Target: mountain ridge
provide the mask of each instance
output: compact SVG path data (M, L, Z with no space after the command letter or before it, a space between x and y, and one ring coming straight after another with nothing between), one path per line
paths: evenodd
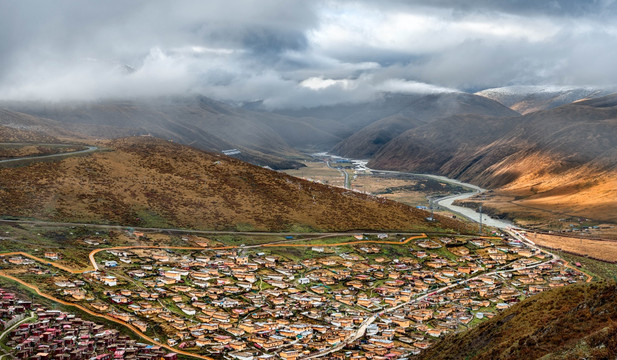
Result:
M617 178L617 93L602 98L565 105L552 109L539 111L513 118L504 118L469 116L457 116L439 120L405 132L386 144L369 162L369 166L378 169L391 169L434 173L456 178L508 194L519 199L522 205L527 200L529 206L553 207L565 212L570 209L582 216L613 221L617 219L609 209L617 208L617 193L610 188ZM597 201L597 210L593 209L592 201ZM597 196L592 195L595 188Z

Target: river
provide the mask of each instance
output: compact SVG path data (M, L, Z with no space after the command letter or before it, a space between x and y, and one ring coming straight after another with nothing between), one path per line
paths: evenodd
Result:
M486 214L481 214L473 209L461 206L454 205L453 203L458 200L463 200L486 191L486 189L454 179L443 176L428 174L423 174L395 171L391 171L370 169L366 167L367 161L363 160L351 160L356 167L364 171L368 170L374 173L382 173L406 175L429 178L440 181L463 187L470 190L470 192L459 194L454 194L439 198L433 200L434 204L447 209L461 216L478 223L480 222L480 216L482 216L482 224L488 226L503 229L514 227L512 223L506 220L494 218Z

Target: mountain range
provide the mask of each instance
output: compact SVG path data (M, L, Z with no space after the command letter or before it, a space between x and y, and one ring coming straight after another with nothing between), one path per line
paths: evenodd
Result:
M30 102L11 102L0 104L0 106L26 118L35 117L48 124L48 128L69 128L81 134L95 138L114 138L130 136L150 135L192 146L204 150L219 152L223 150L236 149L240 151L237 157L256 164L269 166L276 169L297 167L302 165L293 159L303 157L294 147L312 146L306 141L333 142L339 140L328 133L296 119L275 114L245 110L201 96L189 96L187 97L169 97L149 99L111 100L92 102L74 102L52 103Z
M508 86L504 87L487 89L474 93L476 94L499 102L522 114L526 114L541 110L545 110L575 102L609 95L617 91L617 87L585 87L563 86Z
M518 198L522 205L545 207L606 221L617 221L614 210L617 205L617 194L613 187L617 178L617 94L604 97L582 101L524 115L511 117L498 117L459 115L440 119L424 126L406 131L382 147L369 163L370 167L442 174L501 191Z
M603 90L560 93L494 90L478 93L384 94L369 102L312 108L267 111L258 103L235 106L200 96L62 103L14 102L0 104L0 142L96 144L99 151L82 156L72 156L0 167L0 215L68 222L91 222L150 227L256 231L407 231L474 232L468 226L452 218L435 215L435 221L428 221L428 212L378 197L295 178L273 170L301 166L305 151L330 151L346 157L369 159L368 167L445 175L492 189L483 200L488 211L513 217L519 207L573 214L617 223L617 94L605 94ZM430 359L591 358L612 358L616 357L614 283L575 285L549 291L526 300L469 331L448 336L419 357ZM236 149L232 158L221 153L227 149Z
M384 93L370 101L309 108L268 110L259 102L236 106L196 95L171 97L62 103L18 102L0 102L0 126L15 139L21 138L17 131L30 130L57 138L116 138L139 135L150 135L212 152L235 149L233 157L275 169L298 168L306 152L328 151L348 158L368 159L371 168L438 174L456 178L489 188L507 197L488 205L494 213L511 213L513 198L518 206L537 207L607 221L616 221L617 169L615 143L617 111L617 94L604 95L611 89L564 87L507 87L486 90L473 94L458 92L423 94L402 94Z

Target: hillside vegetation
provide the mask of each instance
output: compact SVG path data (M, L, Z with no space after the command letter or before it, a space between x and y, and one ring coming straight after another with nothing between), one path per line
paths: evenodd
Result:
M0 108L0 142L59 143L68 138L72 140L82 139L85 137L67 130L59 123L52 120L42 118Z
M615 359L617 355L617 288L615 283L603 283L580 284L554 289L529 298L467 332L454 334L443 339L433 347L421 354L420 359L446 359L450 360L465 359L483 360L508 359Z
M477 184L484 187L495 189L498 194L510 196L508 201L515 199L520 206L542 208L604 221L617 221L617 189L617 140L617 94L605 97L571 104L518 117L499 117L468 115L459 115L437 120L429 124L406 131L383 146L370 163L370 167L441 174ZM495 203L493 207L504 209L504 204Z
M149 226L168 226L205 229L282 230L306 229L325 230L428 230L436 228L456 229L460 224L449 218L439 218L437 222L425 222L426 212L396 202L302 180L221 155L203 152L189 147L150 137L117 139L104 145L111 150L85 156L69 158L55 162L42 162L15 168L0 168L0 214L53 220L97 222Z

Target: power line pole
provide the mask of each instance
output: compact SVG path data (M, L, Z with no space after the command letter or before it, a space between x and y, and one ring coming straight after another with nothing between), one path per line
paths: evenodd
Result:
M482 211L482 205L480 205L479 209L480 213L479 230L480 234L482 234L482 224L483 226L482 222L483 218Z
M431 197L429 200L430 204L431 214L431 221L434 221L435 220L434 215L434 211L433 200Z

